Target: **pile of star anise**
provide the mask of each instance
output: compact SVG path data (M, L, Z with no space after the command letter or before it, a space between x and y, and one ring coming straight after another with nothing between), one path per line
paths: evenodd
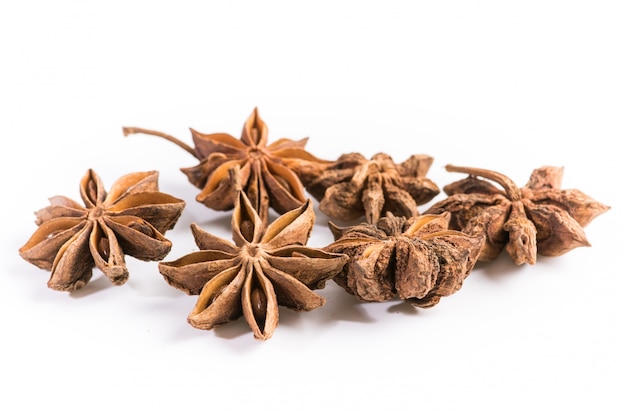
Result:
M493 261L504 248L517 265L536 263L537 255L558 256L580 246L589 246L582 227L609 208L575 189L561 190L562 167L541 167L532 171L529 182L521 188L504 175L488 170L447 165L447 171L465 173L469 176L442 188L447 196L420 213L418 207L427 204L441 192L437 185L426 177L434 158L416 154L399 164L382 152L368 159L358 153L345 154L332 161L320 159L303 149L308 139L296 141L285 138L268 143L268 128L255 109L244 125L240 140L226 133L203 134L191 129L194 147L166 134L139 128L123 128L124 134L142 133L156 135L171 141L197 158L198 165L180 169L200 191L195 199L213 210L232 211L232 242L219 238L194 223L190 228L199 250L164 263L172 243L162 235L174 226L184 209L184 201L159 191L156 171L132 173L118 179L107 192L97 174L90 169L80 183L81 204L64 196L51 197L50 205L36 212L38 229L18 251L25 260L51 272L48 287L69 292L87 285L95 266L114 284L121 285L128 279L125 254L144 260L158 260L160 272L169 285L199 297L187 320L195 328L209 329L243 316L257 339L269 339L278 325L279 305L304 312L323 306L325 299L314 292L331 279L360 301L379 302L400 299L419 307L430 307L459 289L478 261ZM319 209L341 225L329 223L335 241L323 248L306 247L316 217L308 193L319 202ZM280 215L269 223L269 209Z

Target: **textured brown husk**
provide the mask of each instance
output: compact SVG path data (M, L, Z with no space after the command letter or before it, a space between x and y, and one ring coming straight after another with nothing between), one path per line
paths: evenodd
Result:
M119 286L127 281L129 275L123 255L129 255L142 260L159 260L164 258L171 249L171 242L161 234L174 227L185 206L184 201L158 191L158 173L154 171L128 174L118 179L107 193L99 176L91 168L80 182L80 193L84 206L67 197L57 196L50 198L50 205L36 212L38 228L30 238L19 250L21 257L42 269L52 271L47 285L54 290L71 291L81 288L91 279L93 266L101 270L112 283Z
M397 216L411 217L419 215L418 206L427 203L440 192L436 184L425 177L433 161L432 157L425 155L415 155L397 165L388 154L378 153L368 160L359 153L343 154L335 163L323 168L305 165L296 169L308 192L320 202L320 210L332 218L343 221L351 221L364 216L367 223L376 223L387 211Z
M507 176L489 170L449 165L445 168L451 172L469 173L468 177L445 186L444 191L449 197L432 205L425 213L440 213L447 211L452 214L451 227L472 235L481 233L487 239L479 257L480 261L492 261L505 249L517 265L536 263L537 254L548 256L558 256L580 246L590 246L583 229L590 221L610 208L576 189L561 190L561 183L563 172L563 167L546 166L534 169L527 184L520 188ZM488 180L498 183L502 189L495 186Z
M181 169L191 183L201 190L195 199L212 209L224 211L233 209L235 201L235 190L229 177L229 171L236 166L240 168L241 184L250 202L263 221L267 223L269 207L281 214L300 206L306 201L304 188L298 176L293 169L299 165L317 169L330 162L316 158L304 149L308 138L297 141L283 138L268 144L268 128L255 109L244 124L240 140L227 133L204 134L192 129L191 132L194 144L193 148L173 137L160 132L134 127L123 127L124 135L139 133L155 135L173 142L193 155L201 162L195 166Z
M450 214L430 215L409 218L397 217L388 213L375 224L366 223L344 228L330 224L335 241L324 249L330 252L347 254L351 258L343 271L333 279L347 291L361 300L371 302L383 302L398 297L416 306L423 307L431 307L438 303L441 297L450 295L460 289L464 280L468 276L476 261L484 240L483 236L470 236L461 232L448 229Z
M219 238L203 230L196 224L192 225L193 236L200 250L173 261L159 263L159 270L169 284L190 294L200 294L196 304L188 318L189 324L200 329L211 329L216 326L244 316L256 339L265 340L270 338L278 325L279 305L298 311L312 310L324 304L324 298L314 293L312 289L322 288L326 281L341 271L348 258L342 254L331 253L305 246L311 232L315 218L310 199L300 206L282 215L268 226L264 224L244 191L238 190L232 220L232 235L234 243Z

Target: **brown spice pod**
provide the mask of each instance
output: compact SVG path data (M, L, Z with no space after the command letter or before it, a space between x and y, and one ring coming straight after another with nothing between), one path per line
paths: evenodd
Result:
M320 202L320 210L332 218L343 221L351 221L364 216L367 222L375 224L387 211L397 216L411 217L419 215L418 206L427 203L440 192L436 184L425 176L434 159L426 155L415 155L397 165L388 154L378 153L368 160L359 153L349 153L341 156L336 162L324 168L301 166L297 171L309 193Z
M201 162L195 166L181 169L192 184L202 190L196 197L197 201L214 210L230 210L234 208L236 196L235 190L229 177L229 171L236 166L240 168L240 177L243 189L254 208L259 214L263 222L267 222L270 207L282 214L300 206L306 201L305 190L299 178L293 169L300 163L305 163L312 167L329 163L314 156L304 149L308 138L297 141L283 138L268 144L268 128L255 109L244 124L240 140L227 133L204 134L191 129L194 144L193 148L173 137L164 133L135 127L123 127L124 135L140 133L158 136L177 144Z
M278 325L278 306L282 305L297 311L308 311L323 305L326 300L310 290L324 287L325 282L338 273L347 261L346 255L330 253L305 246L311 232L315 218L311 202L307 200L303 205L280 216L267 227L243 191L238 189L232 220L232 233L234 244L204 231L197 224L191 225L198 250L171 262L160 262L159 270L169 284L190 294L200 294L196 305L188 317L189 324L200 329L209 329L243 316L253 332L256 339L265 340L269 339ZM235 168L230 175L238 173Z
M128 174L118 179L107 193L99 176L93 170L89 170L80 182L80 193L84 206L67 197L57 196L50 198L51 205L36 212L38 228L30 238L19 250L21 257L42 269L52 271L47 285L54 290L71 291L81 288L91 279L93 266L101 270L114 285L122 285L129 277L124 258L125 253L141 260L161 260L168 254L172 245L162 234L173 227L183 211L185 201L158 191L158 172L153 171Z
M361 300L371 302L382 302L391 300L396 296L416 306L423 307L431 307L438 303L441 297L450 295L460 289L464 279L468 276L476 261L484 240L483 236L470 236L460 232L447 229L451 214L429 215L409 218L393 216L389 213L375 224L366 223L344 228L331 225L335 241L324 249L331 252L347 254L351 258L343 271L333 279L347 291Z
M452 172L469 173L468 177L445 186L444 191L449 197L432 205L425 213L440 213L447 211L452 214L451 227L473 235L485 235L486 241L478 259L482 261L494 260L504 248L518 266L525 263L535 264L537 255L559 256L579 246L590 246L583 229L590 221L611 208L596 201L579 190L575 189L560 190L563 171L562 167L545 166L534 170L527 184L520 188L508 177L499 173L484 169L447 165L446 170ZM503 189L496 187L489 180L499 184Z

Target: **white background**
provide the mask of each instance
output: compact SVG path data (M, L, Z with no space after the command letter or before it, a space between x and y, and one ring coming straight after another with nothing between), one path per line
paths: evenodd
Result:
M620 411L626 408L624 224L624 174L622 142L626 134L626 4L622 1L324 1L137 2L119 1L7 1L0 8L0 107L2 212L0 314L1 410L244 410L331 410L588 411ZM192 222L229 239L229 213L211 211L195 201L196 190L178 168L197 164L193 157L170 143L150 136L122 137L121 126L140 126L170 133L190 143L189 126L206 133L227 132L236 135L255 106L269 126L270 139L310 137L307 150L328 160L356 150L368 157L383 150L400 163L412 153L426 153L436 158L428 176L441 186L465 176L444 172L447 162L501 171L523 186L534 168L545 165L565 166L563 188L577 188L613 208L585 228L592 247L576 249L560 258L542 258L533 266L515 266L505 255L491 264L479 264L459 292L428 311L397 302L362 305L331 282L320 292L328 301L321 309L300 314L281 309L279 328L268 342L255 341L243 320L212 331L195 330L185 320L196 299L166 285L155 264L128 258L130 281L114 288L96 269L92 282L81 292L67 295L45 287L49 274L23 261L16 252L35 229L33 211L46 206L48 196L64 195L78 200L78 181L92 167L108 186L123 173L159 169L161 190L183 198L188 204L176 227L165 235L175 243L168 260L196 250L188 227ZM331 241L326 218L319 213L309 245L321 248Z

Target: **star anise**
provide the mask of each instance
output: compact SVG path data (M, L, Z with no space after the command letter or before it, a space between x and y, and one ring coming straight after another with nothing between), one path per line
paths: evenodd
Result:
M91 279L94 265L114 284L119 286L128 280L128 271L124 258L126 254L145 261L163 259L171 249L171 242L161 234L174 227L185 205L184 201L158 191L158 172L153 171L128 174L118 179L107 193L99 176L90 168L80 182L80 195L85 207L65 196L50 197L50 205L36 212L38 228L18 253L26 260L43 269L52 271L47 285L54 290L71 291L81 288Z
M346 221L351 221L364 216L367 223L376 223L387 211L397 216L411 217L419 215L417 207L428 202L440 192L438 186L425 176L433 161L432 157L425 155L414 155L397 165L388 154L380 153L376 154L369 160L359 153L349 153L341 156L336 162L322 170L318 168L309 169L299 168L298 172L308 192L320 202L319 209L331 218Z
M315 218L310 199L302 205L280 216L268 226L264 224L244 192L240 190L237 195L232 220L232 233L234 244L204 231L195 223L191 227L196 242L200 250L170 262L159 262L159 270L169 284L190 294L200 294L196 304L188 318L189 323L196 328L207 330L243 316L252 330L256 339L265 340L270 338L278 324L279 305L298 311L309 311L324 304L325 299L310 290L324 287L325 281L339 272L347 261L346 255L330 253L305 246L312 229Z
M480 261L490 261L496 258L504 247L517 266L524 263L535 264L537 254L548 256L559 256L579 246L590 246L583 229L595 217L607 211L609 207L598 202L577 189L561 190L563 167L546 166L534 170L527 184L520 188L509 177L493 171L481 169L448 165L445 170L452 172L468 173L468 177L445 186L444 191L449 197L434 204L424 213L439 213L446 211L452 212L451 227L469 234L483 234L487 239L479 257ZM490 180L500 185L504 190L500 189L485 179Z
M240 167L242 185L251 203L265 223L268 219L268 211L270 207L281 214L303 205L306 199L303 186L299 178L292 169L294 164L300 162L319 164L327 163L304 150L308 137L298 141L282 138L268 145L268 128L255 109L245 123L240 140L226 133L204 134L191 129L194 145L194 149L174 137L160 132L134 127L125 127L123 131L125 135L141 133L159 136L173 142L190 153L201 162L196 166L181 169L187 176L190 182L202 190L195 199L208 207L217 210L230 210L234 207L235 191L229 178L229 170L236 165Z
M427 214L412 218L397 217L389 213L384 217L378 220L376 224L364 223L342 229L330 223L336 241L324 249L336 253L344 253L350 256L350 260L341 273L334 278L335 282L362 301L375 302L389 301L396 296L418 307L432 307L440 301L441 297L450 295L459 290L463 282L474 266L484 240L483 236L470 236L458 231L448 230L450 214L433 215Z

